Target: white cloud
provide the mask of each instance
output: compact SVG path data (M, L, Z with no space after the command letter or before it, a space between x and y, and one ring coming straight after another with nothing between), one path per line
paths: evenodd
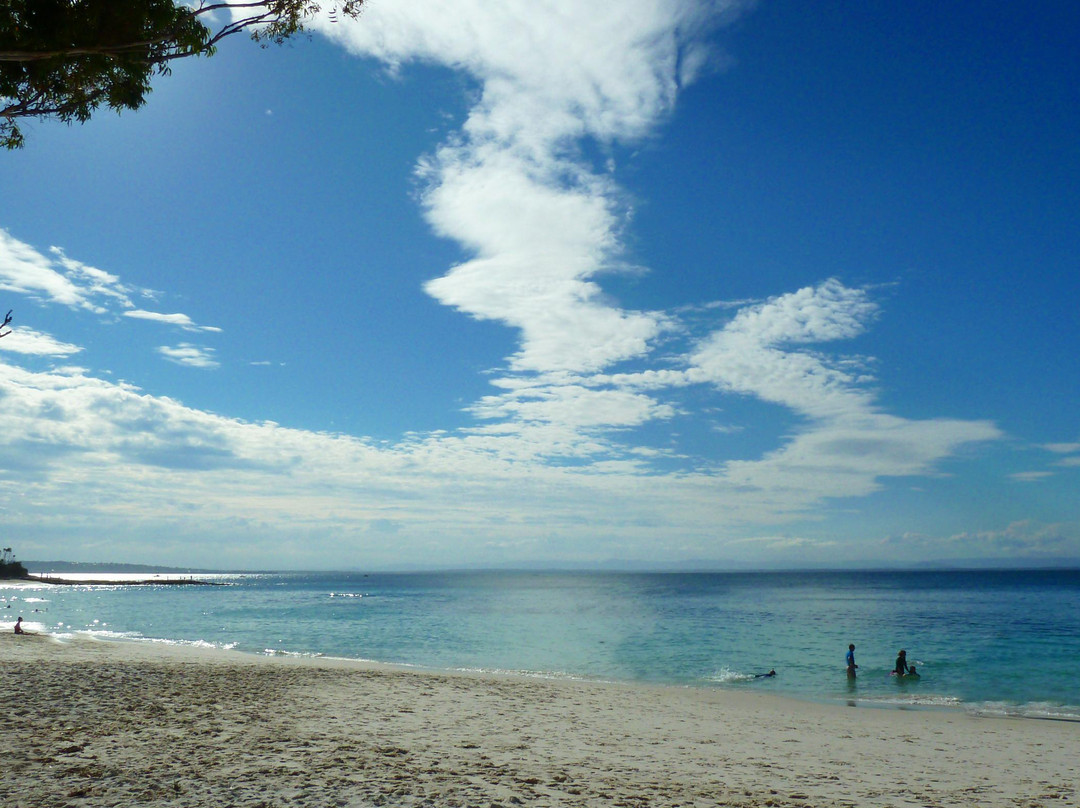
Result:
M278 564L317 547L322 557L299 556L298 565L370 563L379 553L437 563L481 554L511 542L520 554L566 548L587 556L611 547L631 558L714 557L718 547L749 534L771 536L745 546L820 548L822 539L777 537L771 528L821 514L826 499L872 494L887 476L933 475L937 464L966 444L1000 438L1000 430L984 421L909 420L880 411L862 357L834 358L822 345L859 336L878 314L869 292L831 280L762 302L708 306L713 333L679 356L677 343L694 330L679 318L684 312L629 311L605 295L601 283L606 273L625 271L621 234L628 212L621 188L582 159L581 140L630 142L648 136L670 111L678 90L709 58L696 34L741 4L643 0L621 4L580 0L463 2L370 0L360 21L326 25L322 31L358 54L376 57L393 69L418 60L468 71L480 89L463 128L419 164L425 214L434 231L463 245L469 258L425 286L430 295L470 316L516 327L521 344L491 379L495 392L466 408L480 422L469 428L403 436L387 443L224 418L72 371L35 374L0 365L0 445L11 462L0 470L0 502L28 536L99 531L111 538L134 534L174 536L189 564L197 547L217 565L268 557ZM635 444L632 430L673 420L683 414L673 395L692 385L779 405L799 419L794 433L778 436L776 449L749 460L684 463L673 451ZM74 306L118 305L130 316L202 331L188 316L136 310L116 277L65 258L48 259L0 233L0 283ZM219 366L212 348L183 343L157 350L172 362L206 369ZM394 526L394 547L379 533Z
M1022 520L1010 524L1004 529L966 532L951 535L946 541L956 555L998 558L1018 557L1036 559L1040 557L1075 556L1080 550L1080 523L1044 523L1034 520Z
M37 296L72 307L88 305L85 294L68 278L53 267L53 262L34 249L10 236L5 230L0 229L0 290Z
M8 528L26 535L110 532L196 536L187 557L234 550L243 544L244 525L256 525L266 554L279 559L291 540L318 535L320 551L340 560L387 552L376 526L390 522L400 526L397 535L407 545L437 534L450 541L443 553L482 546L511 529L525 541L559 530L583 530L586 514L596 513L596 523L613 526L667 520L655 512L698 496L694 489L658 491L618 467L551 467L519 461L514 448L535 445L535 437L432 434L406 436L396 444L380 444L346 436L290 430L271 423L246 423L187 408L169 399L146 395L133 387L106 382L76 370L65 373L33 373L0 364L0 449L6 461L0 469L0 507L8 508ZM203 542L221 542L228 546L202 549ZM646 531L637 527L635 541L643 541Z
M132 305L129 295L137 293L150 294L143 290L138 290L121 283L118 277L110 273L69 258L61 248L53 246L49 251L55 256L55 260L65 271L67 276L82 289L88 298L101 298L124 307ZM100 312L105 310L99 306L93 306L94 310Z
M511 358L512 369L597 371L614 362L643 355L670 321L658 313L625 311L605 299L593 278L620 267L618 233L623 211L619 188L577 158L577 140L589 136L606 142L642 138L671 110L680 83L680 63L700 65L703 46L695 34L741 4L731 2L703 4L650 0L620 4L560 0L539 4L516 0L492 4L472 0L451 6L438 2L390 3L374 0L357 23L324 25L323 32L357 53L376 57L394 68L412 61L432 61L467 71L481 83L481 94L458 135L421 166L429 186L424 199L428 218L436 232L459 241L476 256L425 287L437 299L474 317L500 321L521 330L521 349Z
M136 309L123 312L123 316L131 318L153 321L177 326L188 331L211 332L220 333L222 329L211 326L200 326L195 324L188 315L180 313L167 314Z
M1053 476L1053 472L1045 471L1026 471L1024 472L1017 472L1009 475L1010 479L1020 482L1037 482Z
M51 336L26 327L19 327L0 340L0 350L27 355L66 357L82 351L81 347L57 340Z
M807 419L804 428L782 447L759 460L728 463L725 478L747 489L785 491L807 504L821 498L863 496L881 488L880 477L930 474L935 464L968 443L1000 439L1002 433L990 422L939 419L912 421L878 412L871 392L863 387L865 376L851 372L852 363L834 363L821 354L789 347L855 337L878 312L866 293L832 280L741 310L731 322L704 341L690 357L689 378L714 384L721 390L755 397L787 407Z
M863 412L870 404L870 394L859 387L860 378L848 368L809 351L790 350L789 346L851 338L862 332L867 321L878 311L863 290L846 288L836 280L830 280L817 287L809 287L742 310L723 328L704 341L690 358L692 380L711 383L730 392L754 395L768 401L786 406L810 417L824 417Z
M556 385L524 390L508 395L486 397L470 408L477 417L531 423L554 423L575 429L594 427L619 428L639 425L653 419L667 419L675 413L672 407L658 403L650 397L621 390L592 390L585 387L568 385Z
M60 249L55 247L50 250L54 257L47 257L29 245L14 238L5 230L0 227L0 291L24 294L52 303L103 313L107 311L107 304L131 305L129 296L136 291L120 282L116 276L82 263L68 259Z
M674 417L680 410L664 396L694 383L780 405L804 420L802 428L760 459L719 464L696 481L717 495L738 490L745 498L726 512L733 521L743 512L782 521L819 504L823 498L863 495L879 489L883 477L932 473L936 464L967 443L998 439L1002 433L990 423L939 419L912 421L878 412L865 357L831 358L813 347L859 336L879 313L867 290L847 287L834 279L759 303L744 300L730 320L681 359L668 355L664 367L609 373L618 362L654 363L659 339L688 331L679 314L700 317L701 308L672 313L624 310L605 296L599 282L604 274L622 270L620 232L627 210L612 175L598 173L578 156L581 139L629 142L649 134L671 109L679 87L706 59L697 33L741 8L737 3L702 4L660 0L616 5L565 0L539 4L517 1L447 5L430 0L402 4L371 2L359 23L324 27L324 33L358 54L374 56L396 70L411 61L429 61L465 71L480 83L480 92L461 131L420 164L426 215L436 233L460 242L473 256L425 286L436 299L473 317L498 321L520 329L520 348L509 360L508 373L492 380L499 393L479 400L468 411L489 422L471 431L467 440L503 458L591 458L592 468L646 470L645 456L613 440L616 431ZM736 304L707 307L719 317Z
M589 409L606 410L603 420L633 424L651 416L648 403L616 397L598 404L587 393L556 398L533 419L514 412L472 430L407 435L393 443L236 420L188 408L173 400L93 377L78 368L37 374L0 363L0 506L6 509L8 529L24 537L76 535L89 542L99 533L118 543L127 535L136 547L146 535L174 537L177 547L161 546L160 555L219 565L384 563L411 558L446 564L467 557L483 560L488 548L513 536L522 553L537 552L556 534L566 557L596 558L607 534L625 557L664 559L753 554L764 545L731 543L745 531L801 519L825 497L865 493L880 472L919 473L958 439L956 425L882 419L853 434L835 428L800 437L787 447L788 457L729 464L725 472L658 472L655 452L637 452L604 437ZM395 524L395 545L386 545L377 526ZM310 555L291 561L290 549L299 542ZM792 540L768 542L769 552Z
M188 315L181 313L166 314L136 308L131 297L154 298L154 292L123 283L117 275L68 257L61 248L51 247L49 257L0 228L0 291L24 294L41 301L88 311L100 315L114 315L163 323L193 332L222 332L218 327L197 325ZM82 351L81 347L60 341L21 324L0 345L0 349L26 355L53 356L67 356ZM159 352L169 360L185 365L208 368L218 366L210 349L183 344L174 348L159 348Z
M161 346L156 349L158 353L174 363L192 367L211 369L220 367L219 363L214 357L215 352L213 348L198 346L188 343L182 343L174 347Z

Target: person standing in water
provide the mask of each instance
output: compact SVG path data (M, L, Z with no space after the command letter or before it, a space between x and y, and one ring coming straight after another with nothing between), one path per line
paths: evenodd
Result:
M906 650L901 649L898 654L895 665L894 672L896 676L906 676L909 672L909 667L906 661Z
M854 653L855 649L855 644L849 644L849 648L846 655L847 675L850 678L856 678L856 670L858 667L855 661L855 657Z

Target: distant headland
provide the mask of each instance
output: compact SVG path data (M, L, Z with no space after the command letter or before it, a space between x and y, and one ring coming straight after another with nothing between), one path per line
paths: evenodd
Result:
M144 579L112 579L95 577L91 579L82 579L64 578L48 573L29 573L20 579L54 585L85 586L201 586L218 586L223 584L198 579L193 576L184 578L168 578L156 577Z
M0 558L0 580L17 580L46 583L53 585L152 586L200 585L207 586L220 584L198 579L196 575L208 575L210 571L185 568L158 567L143 565L111 563L49 562L21 562L16 560L11 548L3 548ZM144 579L120 578L107 578L111 574L128 576L135 575L153 576ZM91 580L63 576L92 574L98 576ZM171 576L165 579L162 575Z

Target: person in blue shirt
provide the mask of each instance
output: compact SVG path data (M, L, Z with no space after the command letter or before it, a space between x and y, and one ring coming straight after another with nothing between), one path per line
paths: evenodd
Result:
M854 653L855 649L855 644L849 644L849 648L846 655L847 671L848 678L856 678L856 670L858 667L855 661L855 657Z

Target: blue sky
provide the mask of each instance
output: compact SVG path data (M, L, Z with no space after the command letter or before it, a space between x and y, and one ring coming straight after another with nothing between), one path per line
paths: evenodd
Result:
M234 38L211 59L179 61L138 113L104 114L84 126L29 123L27 148L0 158L0 307L14 309L14 333L0 340L0 505L7 543L24 559L104 560L242 568L318 568L633 562L649 566L768 567L916 564L960 559L1039 564L1080 558L1078 355L1080 132L1080 9L1068 4L815 3L500 1L371 0L357 22L316 20L312 39L268 50Z

